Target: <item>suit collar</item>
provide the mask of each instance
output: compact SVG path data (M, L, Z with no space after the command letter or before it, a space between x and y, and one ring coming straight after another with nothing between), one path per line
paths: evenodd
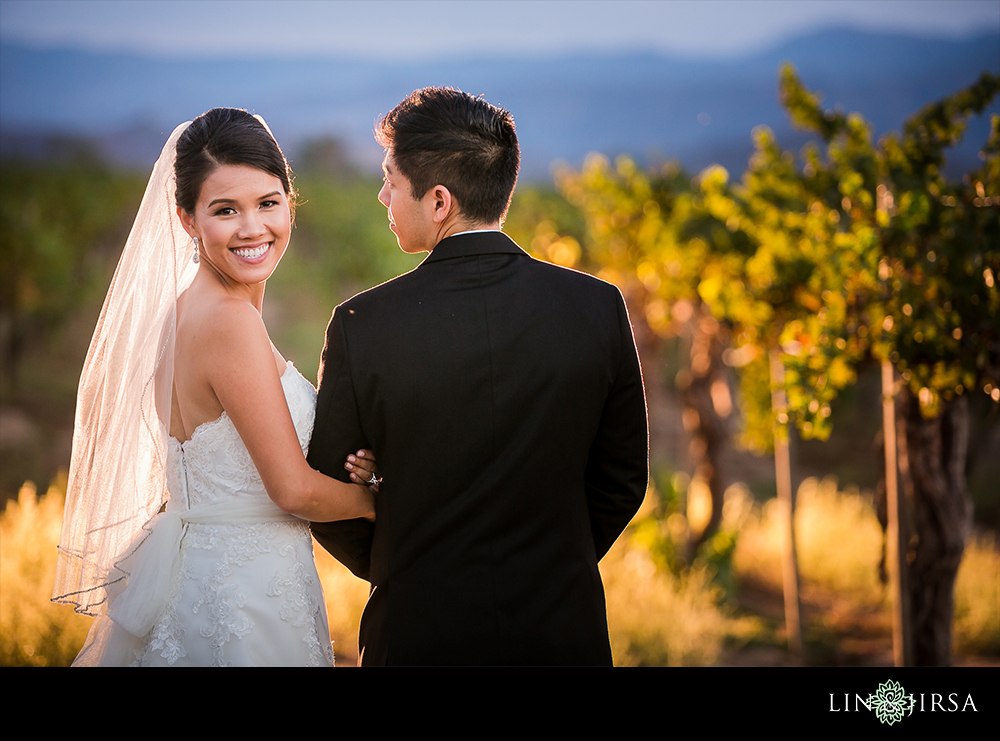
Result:
M447 238L438 243L421 265L429 263L448 259L489 254L511 254L526 255L528 254L506 235L497 231L458 234Z

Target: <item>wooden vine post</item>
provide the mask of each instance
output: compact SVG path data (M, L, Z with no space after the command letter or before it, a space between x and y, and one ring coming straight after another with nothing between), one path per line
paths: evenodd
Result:
M774 431L774 450L777 496L781 508L783 537L782 542L782 575L786 628L790 650L795 656L803 657L803 643L801 621L801 608L794 529L794 504L792 488L789 450L787 402L784 384L784 370L780 349L772 349L770 353L770 365L773 413L775 418Z
M907 549L907 530L902 501L899 495L897 459L897 439L895 411L895 382L893 366L889 360L883 360L881 364L882 377L883 427L887 515L886 546L886 559L889 575L893 616L893 653L895 666L913 666L913 649L910 620L906 555Z

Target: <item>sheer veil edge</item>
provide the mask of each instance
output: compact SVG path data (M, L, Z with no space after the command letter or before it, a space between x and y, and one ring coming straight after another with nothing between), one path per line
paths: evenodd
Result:
M122 589L128 575L125 561L146 535L143 527L161 508L167 499L166 478L167 433L170 421L177 297L190 285L198 268L191 261L192 242L176 215L174 167L177 141L190 122L183 123L172 132L155 164L100 315L79 382L70 468L52 601L74 605L76 612L98 617L111 595Z

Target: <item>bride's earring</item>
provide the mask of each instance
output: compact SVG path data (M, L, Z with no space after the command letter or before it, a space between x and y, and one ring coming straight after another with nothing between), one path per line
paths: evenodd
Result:
M194 246L192 258L192 263L197 264L200 262L199 247L199 241L198 237L193 237Z

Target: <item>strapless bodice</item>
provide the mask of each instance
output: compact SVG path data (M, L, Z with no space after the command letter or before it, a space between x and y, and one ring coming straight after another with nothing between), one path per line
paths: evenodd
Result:
M270 502L258 472L231 419L224 411L220 417L197 427L189 440L182 444L170 436L168 443L167 484L169 495L167 511L184 510L233 498L255 498L265 504ZM316 389L288 362L281 378L282 387L303 454L307 453L315 416Z

